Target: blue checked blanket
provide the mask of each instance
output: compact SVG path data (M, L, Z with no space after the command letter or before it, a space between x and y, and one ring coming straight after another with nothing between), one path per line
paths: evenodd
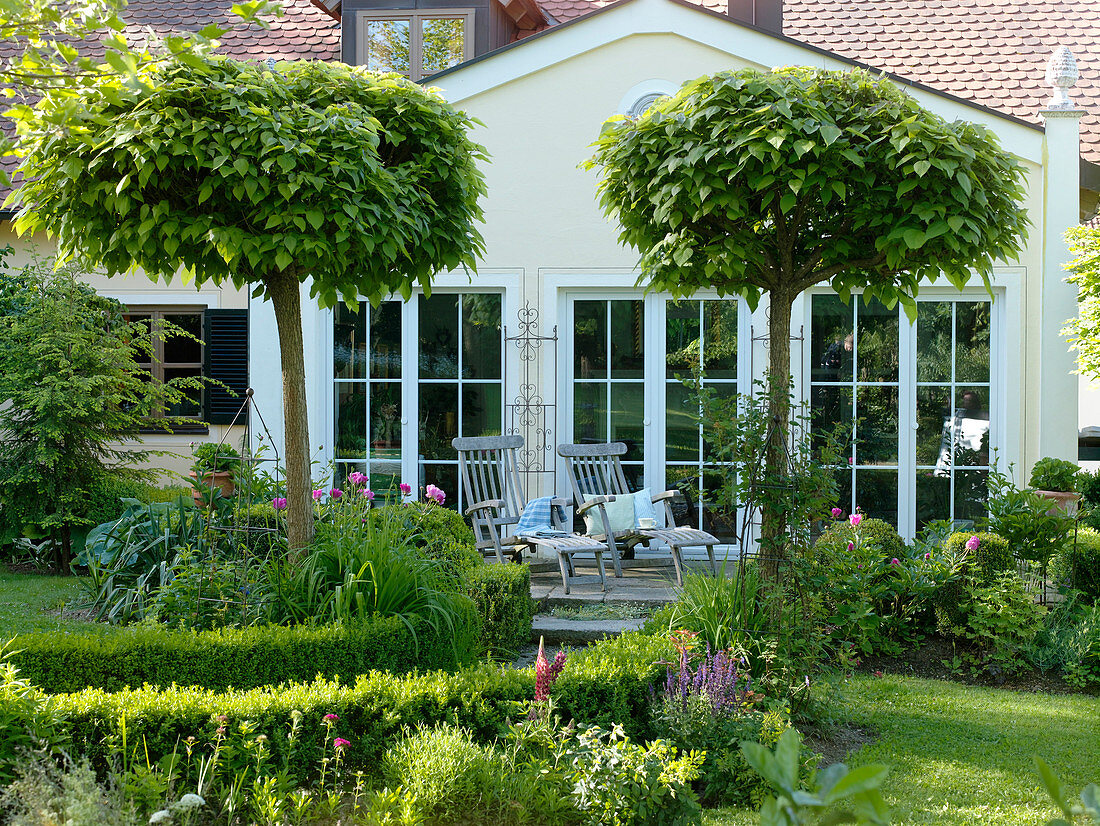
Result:
M515 532L516 536L550 537L570 535L568 533L554 528L551 512L553 507L557 507L559 519L565 520L561 507L551 505L554 497L546 496L536 498L528 502L520 516Z

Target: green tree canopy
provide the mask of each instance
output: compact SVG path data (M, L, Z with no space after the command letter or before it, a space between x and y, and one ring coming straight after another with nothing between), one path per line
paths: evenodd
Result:
M642 252L640 281L681 298L703 288L745 297L753 308L764 293L770 300L770 374L777 388L787 388L790 376L790 311L795 297L815 284L828 283L846 300L857 290L892 307L900 301L911 315L921 279L944 276L960 288L976 273L988 285L995 259L1011 260L1020 252L1027 223L1022 197L1022 168L984 127L960 121L950 122L926 110L888 80L859 71L784 68L769 72L745 70L705 77L686 83L676 95L659 101L637 120L617 116L605 123L589 165L601 167L599 197L604 210L621 224L620 240ZM786 433L789 413L786 394L778 392L775 412L780 432ZM765 538L776 538L782 513L765 514ZM777 443L769 458L774 465L782 453Z
M1074 257L1067 267L1072 273L1068 280L1079 287L1079 316L1068 321L1063 333L1068 336L1078 352L1080 371L1094 378L1100 378L1100 228L1080 226L1070 229L1066 239Z
M58 131L40 109L24 113L20 125L24 177L17 228L22 232L43 229L57 237L61 257L79 253L111 275L139 267L153 278L171 279L181 270L195 281L247 285L272 301L279 329L284 384L289 538L293 549L306 545L312 533L299 285L306 282L323 307L364 298L376 303L393 292L408 296L415 284L428 289L436 271L473 266L483 243L475 227L485 183L476 163L485 153L467 137L472 120L448 106L438 94L394 75L376 75L338 63L282 63L271 69L212 56L190 56L141 70L137 87L111 78L84 93L82 120Z

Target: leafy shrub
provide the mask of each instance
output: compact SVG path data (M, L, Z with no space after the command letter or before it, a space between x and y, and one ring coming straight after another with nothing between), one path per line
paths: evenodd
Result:
M804 586L820 599L821 621L825 626L834 655L843 660L854 654L899 653L903 646L917 641L931 623L933 595L955 575L951 561L942 555L928 552L925 545L910 547L901 542L893 528L882 520L852 518L834 523L820 538L803 573Z
M1082 495L1079 515L1081 523L1095 530L1100 530L1100 470L1092 473L1082 470L1079 477L1079 491Z
M619 724L629 736L643 739L651 736L650 699L653 688L665 678L667 663L674 661L677 652L667 638L639 633L625 633L616 638L600 641L570 655L564 670L553 686L551 695L557 707L568 717L609 729Z
M987 521L987 531L1005 538L1015 558L1034 561L1045 567L1050 558L1063 548L1072 532L1072 521L1060 509L1052 509L1051 501L1028 489L1017 489L1006 477L995 473L990 475L989 517Z
M1088 528L1079 528L1074 542L1068 543L1052 560L1050 571L1051 577L1055 582L1064 583L1081 594L1081 598L1091 604L1100 601L1100 531Z
M12 658L9 650L0 647L0 788L14 781L17 763L27 759L30 751L52 753L63 741L64 728L52 698L46 696L23 675Z
M404 675L373 671L350 683L318 681L246 690L187 689L175 686L160 689L148 687L113 693L91 688L74 694L54 695L53 701L76 750L89 756L99 771L105 769L120 743L124 726L129 744L140 743L152 763L178 751L190 735L202 742L212 740L221 725L233 732L248 721L254 733L267 736L272 761L288 764L288 770L301 780L313 777L324 754L324 745L315 738L304 738L291 749L285 736L294 712L301 714L301 725L306 732L323 729L323 716L332 712L340 717L341 735L352 742L344 757L349 770L377 771L382 754L406 729L446 721L469 729L478 742L490 742L507 730L509 720L521 717L534 690L534 676L530 670L504 669L483 665L453 673L437 672Z
M1064 675L1067 682L1081 688L1093 688L1100 687L1100 605L1094 605L1080 613L1073 625L1071 634L1067 645L1068 653L1065 664Z
M991 585L976 585L970 590L967 623L964 627L953 629L956 634L962 636L974 646L975 653L969 658L976 670L984 671L995 677L1018 672L1023 666L1023 651L1035 637L1041 624L1042 610L1026 590L1019 575L1001 574Z
M480 563L466 573L465 592L472 598L481 622L481 637L484 648L494 655L513 655L530 641L534 608L530 593L530 570L527 565L506 565Z
M1032 469L1029 483L1032 488L1040 490L1075 492L1079 490L1081 483L1079 466L1074 462L1052 457L1044 457L1036 462Z
M865 544L876 551L883 559L900 558L905 552L906 544L895 528L887 522L879 519L864 517L859 524L860 536ZM846 519L832 522L818 538L813 547L814 560L825 565L847 553L847 546L851 538L851 523Z
M201 482L203 475L215 472L227 472L234 476L241 465L239 452L230 445L208 442L204 442L195 446L192 451L192 464L191 469Z
M156 489L142 481L119 476L115 474L104 474L86 492L88 507L86 516L90 525L95 526L118 519L128 507L123 499L132 499L144 502L151 501L151 492Z
M980 586L991 586L1001 575L1015 572L1016 566L1008 541L999 535L986 532L973 533L963 531L951 533L943 543L941 554L954 565L956 576L950 581L944 583L935 594L937 621L941 631L951 634L951 629L965 627L968 621L974 589ZM977 537L978 547L972 551L966 547L973 537Z
M457 655L464 664L475 658L474 634L463 632L458 645L450 635L440 635L423 625L418 629L419 649L398 617L369 617L347 626L291 627L272 626L199 632L174 631L158 626L136 625L111 635L28 635L19 638L19 651L11 659L35 686L54 693L73 692L89 687L115 692L127 686L194 685L213 690L243 689L311 680L318 676L350 680L375 668L400 673L415 669L455 668Z

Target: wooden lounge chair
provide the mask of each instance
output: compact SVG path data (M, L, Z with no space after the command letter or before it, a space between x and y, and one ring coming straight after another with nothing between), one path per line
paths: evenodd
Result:
M523 437L518 435L479 437L460 437L452 440L452 445L459 454L462 483L468 505L464 512L471 520L478 549L495 555L497 561L504 563L505 548L509 555L518 558L523 549L530 546L543 547L556 554L561 570L565 594L570 593L571 580L576 579L574 555L580 553L593 553L602 589L607 587L602 556L608 549L607 545L592 538L574 533L564 525L558 515L559 509L568 507L568 500L555 498L550 509L551 522L550 527L563 533L557 536L513 536L526 503L520 482L516 458L517 450L523 446Z
M621 577L620 548L631 548L640 544L647 547L654 542L666 545L670 549L678 583L683 584L683 566L682 549L688 547L706 547L712 572L717 575L714 547L720 541L710 533L694 528L677 526L670 502L683 500L682 491L668 490L651 496L655 509L664 514L664 525L653 528L634 528L622 531L612 531L605 505L620 496L632 496L621 463L621 457L628 450L625 443L615 442L600 444L560 444L557 451L567 462L567 471L578 514L583 515L595 508L599 509L603 532L593 534L592 538L605 541L611 551L616 577Z

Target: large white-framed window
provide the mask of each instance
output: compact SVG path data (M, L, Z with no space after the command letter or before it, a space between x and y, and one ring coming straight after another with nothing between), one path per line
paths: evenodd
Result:
M411 11L401 10L363 10L356 12L358 63L372 71L400 73L414 81L430 76L471 58L473 54L474 9L432 9Z
M458 460L450 441L457 436L500 435L505 427L505 402L508 392L505 364L504 325L515 309L507 278L478 278L483 284L459 286L461 279L443 276L436 280L451 285L434 289L429 297L418 291L407 302L395 297L374 308L364 302L355 312L340 304L331 313L332 345L332 399L330 438L337 482L355 470L370 476L370 486L379 494L396 489L400 481L422 487L433 483L448 492L448 506L460 507Z
M845 465L838 469L839 506L850 512L859 506L865 513L895 523L903 537L910 539L931 521L945 519L967 528L986 513L986 484L990 470L1015 459L1006 427L1006 399L1010 389L1006 359L1005 332L1012 318L1018 322L1018 279L1009 272L992 296L981 287L956 290L941 285L923 289L918 296L916 320L911 323L900 307L889 308L855 294L847 305L828 289L815 290L803 298L807 336L801 365L815 433L841 426L850 436Z
M689 388L683 384L700 368L704 382L722 395L735 395L749 369L749 329L749 315L743 301L704 293L684 301L635 289L591 289L562 287L557 297L560 328L567 332L561 337L559 431L560 441L587 442L623 441L628 446L622 462L630 485L635 490L645 487L655 492L673 488L684 491L686 502L679 507L678 521L708 529L723 538L732 538L738 514L717 507L713 493L720 483L719 468L713 463ZM559 470L559 482L564 483L564 468Z

